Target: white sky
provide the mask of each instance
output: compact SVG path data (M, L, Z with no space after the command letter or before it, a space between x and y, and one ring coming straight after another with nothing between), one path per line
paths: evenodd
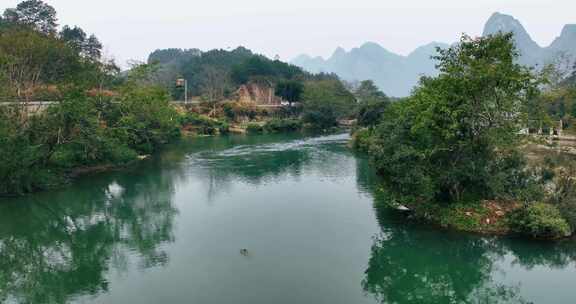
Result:
M159 1L143 0L44 0L57 9L60 24L78 25L90 33L95 33L104 44L107 54L123 64L129 59L145 60L150 52L158 48L195 48L206 49L235 47L241 45L271 57L277 54L284 60L289 60L302 53L313 55L329 56L338 45L348 49L358 46L367 41L377 42L389 50L401 54L407 54L418 46L434 41L453 43L464 32L473 36L481 34L485 22L494 11L512 15L520 20L539 45L548 45L560 32L563 24L576 23L576 0L394 0L351 0L347 1L331 0L166 0ZM16 6L19 0L0 0L0 10Z

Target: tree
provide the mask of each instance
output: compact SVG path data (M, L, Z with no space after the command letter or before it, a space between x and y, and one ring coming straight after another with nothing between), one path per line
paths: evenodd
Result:
M0 30L8 25L7 19L6 21L3 17L3 16L0 15Z
M87 37L86 33L80 28L76 26L72 28L67 25L63 27L60 33L60 38L70 46L78 52L80 52L84 49Z
M87 40L85 44L83 49L83 53L86 57L95 61L99 60L101 58L102 54L102 45L95 35L93 33Z
M242 84L247 82L256 78L279 79L290 79L303 74L301 68L279 61L273 61L263 56L255 55L249 58L240 64L233 66L231 74L232 79L238 84Z
M381 92L371 80L367 80L361 82L358 88L353 92L358 102L357 119L357 124L360 126L367 127L374 126L378 124L386 108L390 102L389 98L382 92Z
M276 95L282 98L290 103L290 106L294 102L300 101L302 94L304 90L304 85L302 82L294 80L281 80L276 85Z
M302 99L303 101L303 121L319 129L325 129L333 127L337 125L339 120L344 118L353 113L355 102L354 96L346 90L342 83L338 80L324 80L320 81L309 81L305 86Z
M216 107L217 103L223 100L229 87L228 76L226 72L222 69L217 68L212 66L206 66L203 70L204 78L201 85L201 90L202 94L205 99L212 107L212 115L216 115Z
M463 36L459 44L448 49L439 50L439 76L432 78L423 78L419 86L408 100L394 104L385 112L385 116L375 133L374 143L370 149L379 172L385 177L386 183L403 203L468 201L480 198L493 198L500 194L496 192L495 176L499 176L499 181L518 182L504 190L513 191L522 186L523 163L516 150L519 138L519 128L524 125L522 112L527 102L537 94L539 82L529 69L514 63L517 56L511 34L474 38Z
M52 37L24 28L10 28L0 31L0 60L3 64L0 67L0 74L4 75L8 83L8 87L13 90L15 95L22 98L28 97L39 84L53 84L61 81L68 80L73 81L74 77L72 74L79 71L81 65L78 55L61 41Z
M56 10L51 6L40 0L27 0L18 4L16 8L5 9L4 18L8 22L20 25L28 26L44 34L56 34L57 23Z
M382 99L380 100L388 99L386 95L376 86L372 80L366 80L361 82L357 89L353 91L355 96L359 102L366 101L372 99Z

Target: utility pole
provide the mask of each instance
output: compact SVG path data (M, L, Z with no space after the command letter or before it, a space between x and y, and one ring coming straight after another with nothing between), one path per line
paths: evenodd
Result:
M185 78L184 83L184 103L187 104L188 104L188 90L187 81Z
M188 92L187 79L181 78L180 78L176 80L176 86L179 87L185 86L184 87L184 104L188 104Z

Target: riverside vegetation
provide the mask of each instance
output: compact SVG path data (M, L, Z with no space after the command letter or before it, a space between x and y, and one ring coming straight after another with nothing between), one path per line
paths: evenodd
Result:
M335 75L311 75L294 66L254 54L243 47L232 51L216 50L205 52L195 52L191 58L181 59L179 74L167 74L166 58L183 51L159 51L152 54L149 63L136 63L126 72L121 72L116 64L102 56L102 45L96 36L86 34L80 27L64 26L59 30L55 8L39 0L27 0L5 11L0 18L0 97L2 102L11 102L0 107L0 195L17 195L58 186L80 172L126 165L155 151L164 144L177 139L183 132L205 134L227 133L234 125L257 132L274 132L298 130L303 127L326 129L336 126L338 120L353 115L354 99ZM245 82L259 82L273 83L279 96L291 103L305 99L299 105L273 112L248 104L221 101L231 96L234 88ZM171 84L179 77L187 77L192 94L202 95L203 104L193 108L172 106L170 101L182 97L183 88L178 88ZM29 113L27 106L29 101L57 101L44 111Z
M462 230L489 233L519 233L538 238L560 238L572 235L576 229L576 182L574 178L574 161L569 155L548 157L531 165L526 160L524 148L530 137L521 134L520 129L530 124L544 125L551 122L550 97L557 88L552 88L543 94L541 89L550 85L544 74L535 72L516 63L517 54L512 41L512 34L500 34L474 39L464 36L456 46L441 50L437 57L440 74L436 77L424 77L410 97L386 107L380 119L355 132L354 146L368 153L384 181L379 193L393 206L405 206L412 210L415 218L427 220L444 226ZM564 87L561 92L572 92L573 88ZM561 117L570 123L571 117Z
M344 83L332 74L310 74L297 67L253 53L245 48L209 51L169 49L153 52L147 63L134 64L128 72L121 72L114 62L101 57L102 46L94 35L89 36L79 27L58 27L55 9L40 0L29 0L5 11L0 21L0 92L2 99L19 103L0 108L0 195L24 194L57 186L83 171L126 165L154 152L164 144L177 139L184 133L220 134L239 129L252 133L294 131L306 128L329 130L337 126L340 120L356 120L353 146L369 154L383 182L378 195L391 205L410 207L414 218L427 220L456 229L489 233L520 233L538 238L560 238L572 235L576 229L576 167L570 156L553 156L529 165L524 149L529 139L518 132L522 126L545 127L560 118L567 129L575 126L574 75L557 74L554 81L518 64L511 34L501 34L474 39L464 36L458 45L440 51L437 57L440 74L436 77L424 77L409 98L392 101L370 81L353 84ZM233 100L235 89L246 83L263 83L274 87L276 94L291 105L272 110ZM169 101L183 99L184 88L173 85L180 76L186 79L190 94L202 97L198 106L174 106ZM26 103L35 100L58 100L46 110L27 114Z

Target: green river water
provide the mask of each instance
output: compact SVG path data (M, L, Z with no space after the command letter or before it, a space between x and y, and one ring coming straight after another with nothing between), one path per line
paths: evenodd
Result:
M403 216L381 207L376 197L377 179L365 158L353 154L347 147L348 135L307 136L289 135L234 136L190 139L168 147L161 153L128 169L85 176L64 189L17 198L0 199L0 303L131 303L268 304L309 303L313 304L412 303L576 303L576 240L553 243L452 233L428 226L407 223Z

